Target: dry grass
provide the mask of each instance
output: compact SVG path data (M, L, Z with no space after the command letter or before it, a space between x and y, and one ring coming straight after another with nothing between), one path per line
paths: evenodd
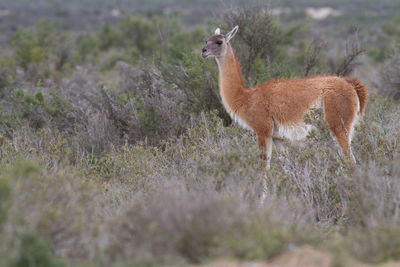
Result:
M159 262L197 262L216 257L236 257L240 259L268 259L289 249L304 244L319 246L334 252L344 249L347 256L373 262L396 258L399 245L393 237L399 230L398 197L400 193L399 174L399 111L395 105L390 106L377 96L373 96L366 116L359 129L364 129L378 123L381 116L374 113L385 105L386 131L386 142L374 142L384 137L377 127L365 134L359 132L354 142L354 149L361 163L355 169L341 158L336 147L331 147L330 136L310 138L305 148L287 144L286 150L276 152L271 171L267 172L259 161L253 135L236 127L225 128L215 114L203 115L192 120L193 127L177 140L155 147L145 144L119 146L97 158L87 155L70 158L68 141L50 131L30 132L29 127L17 133L14 140L5 139L1 147L3 172L1 177L13 190L7 218L3 226L3 248L18 248L17 238L21 230L35 233L45 240L57 256L75 261L97 260L106 265L116 261L122 262L148 255L141 260ZM258 204L257 197L260 180L266 178L268 183L267 199L262 205ZM366 145L376 146L373 155L365 149ZM17 160L22 157L33 159L28 162Z

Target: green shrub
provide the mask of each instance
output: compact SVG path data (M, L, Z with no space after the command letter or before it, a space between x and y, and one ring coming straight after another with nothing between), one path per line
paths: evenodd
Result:
M374 61L378 62L382 62L389 57L390 53L385 49L378 48L376 47L372 47L372 46L367 49L368 56L369 55Z
M9 182L6 178L1 175L0 176L0 231L2 230L2 226L5 221L6 221L7 217L8 210L10 205L11 189L9 183Z
M45 22L40 22L35 25L36 28L18 29L10 41L13 49L15 59L18 65L24 69L27 79L35 82L39 80L43 80L47 78L52 77L55 81L59 82L62 76L60 72L68 72L75 64L76 55L73 51L74 45L71 40L71 36L56 30L52 24Z
M17 126L16 122L17 122L23 119L27 120L33 128L40 128L49 123L50 118L54 120L53 122L56 127L61 129L67 127L66 116L68 112L68 100L62 97L58 91L58 90L51 89L48 91L46 96L39 90L43 89L39 87L36 93L29 93L22 90L18 90L12 95L10 101L14 102L11 108L13 112L7 116L20 119L8 124L8 126L13 128ZM6 115L4 119L8 119Z
M72 169L66 169L62 168L57 171L50 172L42 168L34 160L21 160L13 164L9 176L13 182L12 190L16 197L10 208L6 223L10 231L0 237L2 244L0 249L11 250L15 248L20 251L17 256L16 262L22 264L27 261L43 261L45 265L57 262L49 251L54 251L54 255L66 257L85 258L88 253L94 254L94 247L88 248L88 244L94 242L101 226L96 223L96 213L101 214L101 204L95 208L89 203L97 202L96 197L99 192L94 183L86 181L78 172L73 173ZM60 163L59 159L51 162L53 151L38 159L54 166ZM21 239L20 245L14 243ZM27 231L28 235L23 234Z
M76 42L77 48L77 56L78 60L81 64L88 61L97 64L97 59L100 52L100 46L99 42L95 36L91 34L88 34L77 38Z
M108 49L112 46L118 44L122 42L121 39L124 38L118 31L117 29L109 24L106 23L100 30L98 34L98 39L96 39L100 41L100 48L104 50Z
M249 86L254 86L272 77L283 77L283 73L288 71L279 69L288 62L287 51L289 45L293 44L295 38L301 26L295 24L285 30L264 6L253 5L249 5L243 8L232 8L227 10L223 15L221 23L226 34L233 26L238 25L240 29L233 41L233 45L235 48L240 61L242 65L243 74Z
M264 218L260 218L253 220L252 224L247 226L242 229L237 229L237 231L233 231L227 236L223 236L220 241L227 251L230 251L234 257L242 260L269 259L280 254L281 253L286 250L290 242L296 239L295 233L290 233L290 230L282 228L280 225L269 221Z
M189 54L190 57L194 51L200 51L201 47L204 43L204 41L207 37L203 29L199 28L195 28L194 30L189 31L183 30L179 30L181 29L175 27L175 32L170 35L168 42L168 51L167 49L168 62L171 64L180 64L186 60ZM199 55L199 52L195 53L193 54Z
M47 244L42 240L34 233L25 232L19 235L19 247L18 254L11 262L10 266L17 267L37 266L38 267L52 267L65 266L65 264L54 256Z
M131 16L126 14L116 26L113 26L109 24L105 24L98 33L98 39L100 42L100 48L104 50L110 49L112 47L136 47L142 56L147 56L152 54L158 43L157 18L148 19L142 15Z
M14 53L15 53L18 64L26 70L31 63L38 63L42 62L48 58L48 50L50 49L49 45L48 40L42 40L41 37L36 34L33 30L27 29L21 29L16 32L13 38L12 42L14 49Z
M4 96L7 92L6 89L14 83L16 78L15 68L16 64L14 58L8 55L4 52L0 50L0 99L4 97Z
M143 109L139 110L138 116L139 122L139 127L140 127L145 131L149 133L153 133L156 131L157 127L157 120L155 116L154 110L150 108L151 109L141 108Z
M105 71L110 70L112 70L115 66L117 62L124 62L132 65L136 65L141 57L139 50L134 46L132 46L125 49L117 48L119 49L111 49L107 52L105 53L104 57L99 63L101 66L101 70Z
M192 52L191 53L185 54L180 65L172 68L168 65L163 65L161 71L163 78L173 89L182 91L187 106L187 110L191 113L198 114L203 111L208 111L217 110L226 125L230 124L231 120L221 103L219 92L216 67L213 62L206 62L198 56L198 53Z
M383 32L387 35L391 36L399 34L400 32L398 29L398 25L390 23L383 23L381 27Z

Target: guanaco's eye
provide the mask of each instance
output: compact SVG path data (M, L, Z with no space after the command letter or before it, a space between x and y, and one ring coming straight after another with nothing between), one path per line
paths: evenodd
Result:
M221 40L217 40L216 44L217 43L219 45L221 45L223 42Z

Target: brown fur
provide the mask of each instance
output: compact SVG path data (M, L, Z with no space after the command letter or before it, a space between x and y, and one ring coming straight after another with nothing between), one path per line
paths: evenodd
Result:
M356 78L349 77L345 77L345 80L352 85L355 89L357 93L360 103L360 116L363 116L365 112L365 109L368 97L368 93L366 88L362 83L361 81Z
M367 89L358 79L347 77L343 78L335 76L317 76L299 79L288 79L272 80L250 89L245 88L240 64L228 40L222 45L215 45L216 40L223 39L223 35L214 35L208 40L203 52L205 57L210 54L216 57L219 66L220 92L224 105L231 117L243 126L247 126L256 132L261 153L261 158L266 159L268 168L271 154L272 138L282 139L280 133L289 134L285 132L291 129L300 136L304 135L308 126L304 124L303 117L310 109L319 104L323 104L325 119L341 147L345 155L349 155L351 159L355 161L350 148L351 136L358 109L361 116L364 112L367 99ZM298 137L293 133L293 138Z

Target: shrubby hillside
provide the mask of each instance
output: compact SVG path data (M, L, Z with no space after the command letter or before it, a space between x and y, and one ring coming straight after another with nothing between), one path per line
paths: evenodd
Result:
M20 27L8 34L0 55L0 266L175 266L206 263L215 259L268 260L307 245L330 253L334 266L346 266L353 262L377 264L400 260L400 126L399 41L398 20L385 21L383 15L370 29L343 26L348 30L336 32L335 38L304 16L284 23L265 6L226 8L221 16L210 16L208 23L186 27L178 15L127 15L84 32L65 30L56 23L39 21L33 27ZM358 163L354 167L340 155L320 112L315 112L310 119L317 128L301 146L285 142L283 150L274 150L270 171L259 159L255 135L233 124L221 104L218 89L218 74L215 62L201 59L200 52L205 40L215 29L216 24L225 32L237 24L241 27L233 43L242 65L247 85L252 86L273 78L294 78L326 73L357 76L368 85L370 95L365 116L357 127L352 147ZM260 205L258 198L262 178L267 181L267 199Z

